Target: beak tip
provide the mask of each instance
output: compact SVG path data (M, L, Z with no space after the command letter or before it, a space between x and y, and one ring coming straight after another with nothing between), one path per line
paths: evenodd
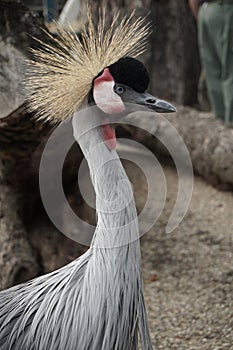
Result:
M155 106L155 111L157 111L159 113L170 113L175 112L177 111L176 107L175 107L170 103L169 103L166 101L157 99Z

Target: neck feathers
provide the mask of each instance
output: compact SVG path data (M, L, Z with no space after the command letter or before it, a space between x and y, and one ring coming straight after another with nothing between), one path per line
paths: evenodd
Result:
M116 151L108 149L102 139L100 131L101 123L101 117L97 111L96 106L79 112L77 116L74 116L73 123L74 135L80 146L88 163L90 171L91 178L96 195L96 208L98 219L97 227L95 233L92 245L102 247L114 247L128 244L139 239L139 233L137 215L132 188L126 173L123 167ZM90 117L90 110L92 114Z

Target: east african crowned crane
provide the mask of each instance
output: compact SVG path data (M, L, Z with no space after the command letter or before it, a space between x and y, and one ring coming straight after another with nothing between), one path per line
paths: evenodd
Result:
M146 67L134 58L144 50L145 39L148 35L149 29L144 19L138 18L133 23L133 15L122 19L116 27L117 15L109 29L105 31L105 14L100 12L99 23L95 31L90 10L87 27L83 31L81 37L59 28L59 38L54 38L49 34L49 43L41 42L41 48L34 51L34 58L30 63L30 73L28 84L31 94L29 98L31 109L36 112L38 117L54 122L61 121L88 103L95 104L99 113L80 122L79 118L74 117L73 121L74 135L87 159L93 184L96 194L96 208L98 219L96 230L92 240L90 249L83 255L68 265L58 270L30 281L0 292L0 350L123 350L138 349L138 334L139 332L143 350L152 349L144 303L140 266L140 248L137 215L131 186L115 150L115 132L108 121L112 114L125 112L127 102L145 105L159 112L171 112L176 110L173 106L146 93L149 79ZM100 127L96 122L95 118L100 118Z

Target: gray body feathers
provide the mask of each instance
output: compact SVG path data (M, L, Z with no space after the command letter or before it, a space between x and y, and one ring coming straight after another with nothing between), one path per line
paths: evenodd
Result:
M140 268L141 262L139 236L136 211L131 186L115 150L110 152L102 141L98 129L88 124L89 131L85 132L86 124L74 119L74 134L79 143L88 162L92 179L96 194L96 205L98 217L98 224L89 250L79 258L68 265L56 271L5 291L0 292L0 350L134 350L138 349L138 333L140 333L143 350L151 350L152 347L148 330L144 303Z

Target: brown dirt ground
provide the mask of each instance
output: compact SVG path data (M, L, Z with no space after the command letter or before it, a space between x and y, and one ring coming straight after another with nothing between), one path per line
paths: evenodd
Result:
M167 199L164 211L156 224L141 240L144 288L150 328L154 349L175 350L228 350L233 349L233 215L233 194L229 192L221 192L209 185L199 177L195 177L193 194L189 210L185 218L176 230L169 234L165 234L165 227L169 217L176 198L177 184L176 170L170 166L164 166L164 170L168 187ZM126 169L134 187L137 207L141 209L145 201L146 186L144 176L138 168L128 163ZM154 185L159 187L159 183Z

